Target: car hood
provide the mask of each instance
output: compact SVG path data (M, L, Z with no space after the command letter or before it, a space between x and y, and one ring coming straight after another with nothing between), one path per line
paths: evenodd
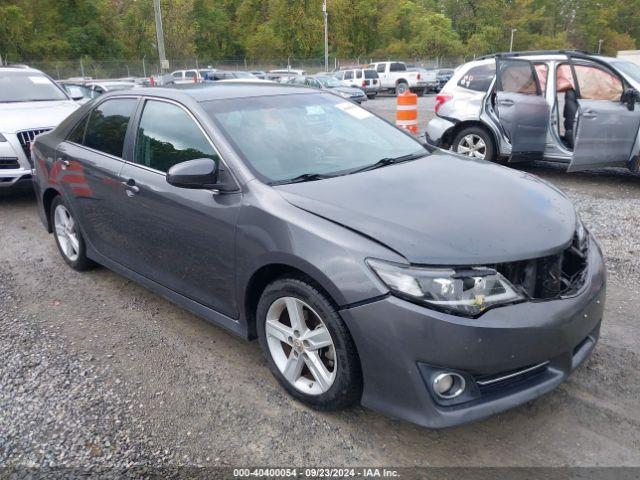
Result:
M481 265L536 258L552 254L568 246L575 232L576 215L572 204L560 191L533 175L482 161L470 159L442 152L417 160L365 172L317 181L277 186L278 191L290 204L358 232L392 249L414 264L435 265Z
M61 123L65 118L80 106L72 100L62 100L60 101L26 102L14 103L0 103L0 132L7 133L13 133L24 130L48 127L54 127Z

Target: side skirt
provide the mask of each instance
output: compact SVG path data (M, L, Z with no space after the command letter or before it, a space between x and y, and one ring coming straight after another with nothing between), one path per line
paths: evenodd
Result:
M250 339L249 338L246 325L199 303L174 291L111 260L98 252L87 243L87 256L99 264L137 283L170 301L184 308L194 314L218 326L222 327L232 333L246 340Z

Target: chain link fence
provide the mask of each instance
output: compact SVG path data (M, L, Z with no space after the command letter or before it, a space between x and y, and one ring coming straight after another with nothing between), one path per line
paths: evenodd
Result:
M157 60L140 59L136 60L127 59L117 60L93 60L85 58L81 59L57 60L37 60L20 62L43 71L55 79L64 79L82 77L89 77L96 79L157 76L161 74L160 65ZM222 59L201 59L195 58L173 59L169 60L170 68L165 74L177 69L212 68L226 70L265 71L288 68L305 70L309 73L317 73L325 70L324 58L299 59L290 57L270 60L259 60L244 58ZM378 58L374 57L346 58L339 59L331 56L329 62L329 72L342 67L349 67L387 60L402 61L411 66L426 68L453 68L465 62L474 59L472 57L414 58Z

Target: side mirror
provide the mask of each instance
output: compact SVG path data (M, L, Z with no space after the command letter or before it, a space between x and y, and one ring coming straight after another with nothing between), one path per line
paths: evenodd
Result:
M640 92L632 88L627 88L629 89L625 89L621 97L621 103L625 103L629 111L633 111L635 108L635 104L640 98Z
M167 173L166 178L167 182L175 187L194 189L217 189L221 186L218 184L219 168L218 161L208 158L200 158L179 163L171 167Z

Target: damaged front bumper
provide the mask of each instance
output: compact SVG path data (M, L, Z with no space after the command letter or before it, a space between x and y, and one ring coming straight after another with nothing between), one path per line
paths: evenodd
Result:
M341 313L355 341L362 364L364 380L363 405L401 419L432 428L442 428L481 419L524 403L554 389L589 356L597 341L604 308L606 276L601 253L594 239L590 237L587 269L584 284L578 293L570 298L526 302L492 309L477 318L466 318L435 311L392 296L364 305L344 310ZM453 402L442 401L433 391L432 380L439 372L454 372L464 377L468 394Z

